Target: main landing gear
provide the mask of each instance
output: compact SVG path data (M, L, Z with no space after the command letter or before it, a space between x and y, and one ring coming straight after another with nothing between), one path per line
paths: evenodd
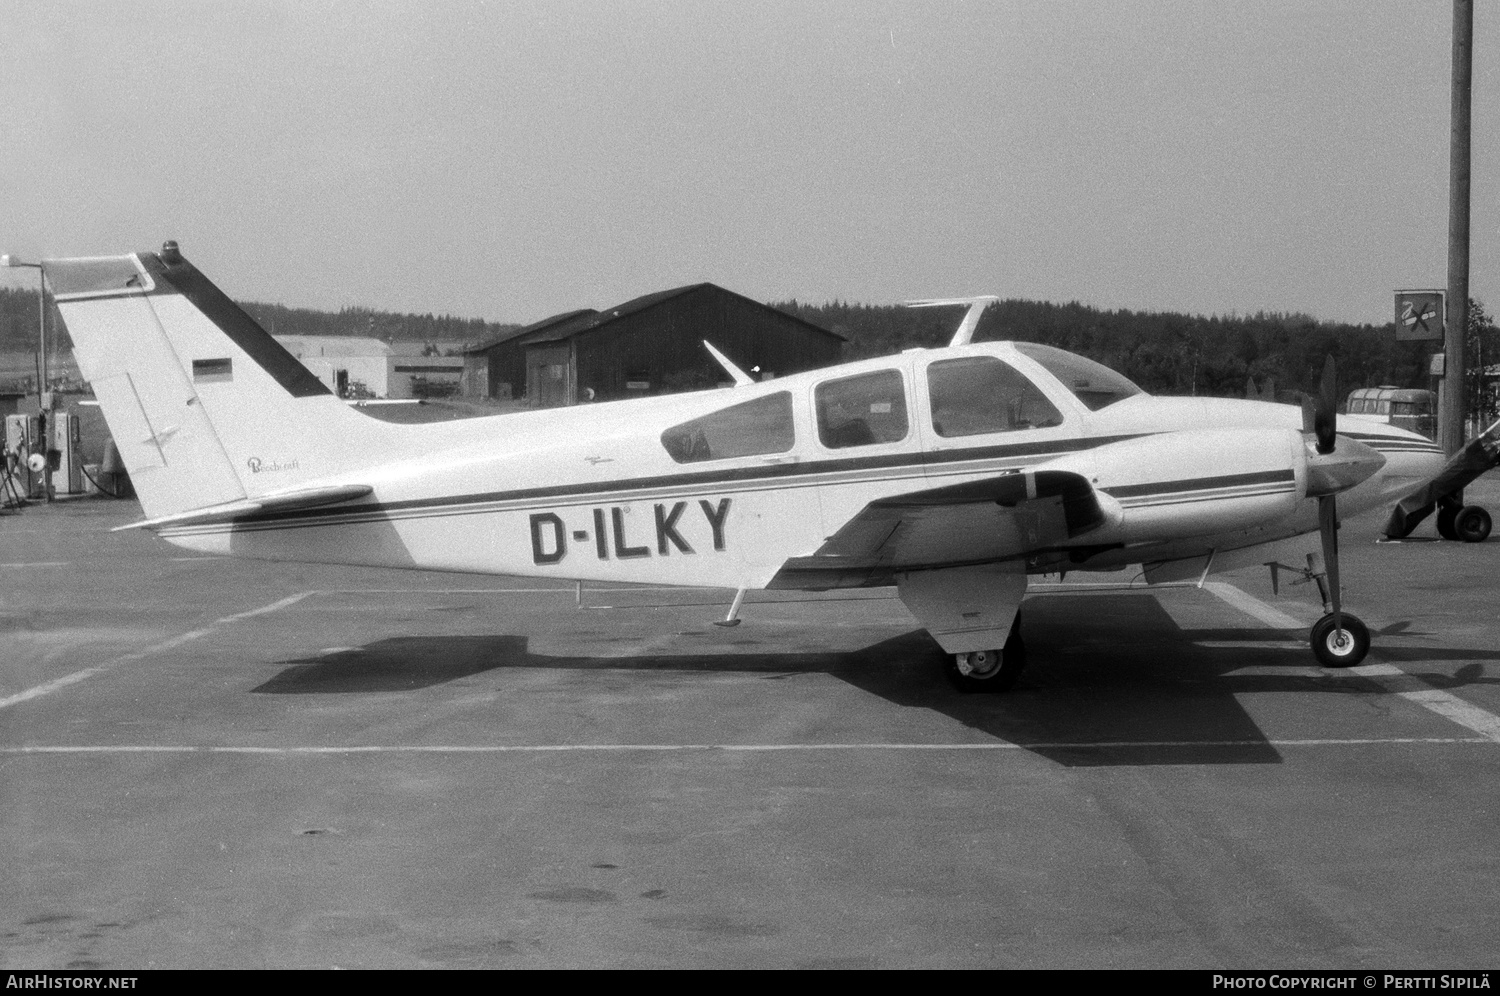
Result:
M1403 498L1393 509L1384 531L1386 538L1394 540L1408 536L1418 524L1435 511L1438 534L1446 540L1476 543L1485 541L1491 533L1491 514L1481 506L1464 504L1464 487L1486 472L1500 465L1500 422L1496 422L1461 448L1437 475L1417 490Z
M946 669L949 680L959 691L970 693L991 693L1004 692L1013 688L1026 664L1026 651L1020 632L1020 613L1018 610L1003 648L952 654Z

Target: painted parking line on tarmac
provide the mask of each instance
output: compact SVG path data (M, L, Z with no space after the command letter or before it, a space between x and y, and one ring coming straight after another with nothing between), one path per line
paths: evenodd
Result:
M1500 742L1500 717L1449 692L1431 686L1421 680L1385 662L1351 668L1350 672L1372 681L1388 692L1418 704L1495 742Z
M213 754L280 756L301 756L375 754L434 754L438 755L636 753L671 752L764 753L909 751L950 752L1220 748L1241 749L1250 747L1298 748L1355 747L1401 745L1493 745L1496 741L1486 736L1436 738L1324 738L1204 741L1093 741L1018 743L999 741L975 743L810 743L773 744L603 744L263 746L173 745L36 745L0 747L0 755Z
M1494 742L1500 742L1500 717L1449 692L1435 687L1387 663L1374 663L1332 672L1357 675L1373 683L1383 691L1415 703ZM1235 608L1276 629L1302 629L1309 625L1226 582L1208 582L1204 588Z
M1216 581L1206 583L1203 587L1233 607L1274 629L1307 629L1311 625L1258 599L1228 582Z
M212 633L221 628L237 621L277 611L316 593L308 590L262 607L223 617L204 627L168 639L141 650L118 656L99 665L76 672L0 699L0 709L40 697L81 682L120 665L140 660L172 649Z

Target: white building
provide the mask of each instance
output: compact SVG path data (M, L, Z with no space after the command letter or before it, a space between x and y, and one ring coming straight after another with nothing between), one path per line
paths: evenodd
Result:
M409 399L457 393L464 371L464 357L408 355L408 351L420 352L422 344L404 344L394 347L378 339L361 337L284 335L274 337L334 393L342 397L359 398Z

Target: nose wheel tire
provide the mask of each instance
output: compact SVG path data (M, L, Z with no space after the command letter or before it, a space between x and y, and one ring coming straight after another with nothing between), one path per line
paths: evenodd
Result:
M1323 666L1331 668L1346 668L1356 666L1362 662L1370 648L1370 638L1368 630L1364 623L1348 613L1341 613L1341 627L1335 631L1332 613L1321 618L1312 628L1310 642L1316 657Z
M1018 632L1013 632L1003 649L985 650L951 655L946 669L949 680L959 691L970 693L995 693L1008 691L1014 687L1026 663L1025 646Z

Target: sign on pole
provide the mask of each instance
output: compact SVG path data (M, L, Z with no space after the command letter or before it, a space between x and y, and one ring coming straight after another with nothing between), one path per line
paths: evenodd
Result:
M1396 339L1402 341L1444 340L1444 292L1440 290L1398 290L1395 294Z

